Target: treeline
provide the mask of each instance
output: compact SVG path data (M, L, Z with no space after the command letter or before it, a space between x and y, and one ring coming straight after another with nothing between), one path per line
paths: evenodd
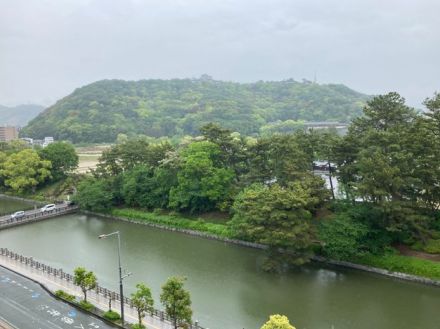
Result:
M29 123L21 132L22 137L42 138L52 136L59 140L68 140L74 143L114 143L120 133L132 138L141 135L157 138L166 137L177 139L187 135L198 136L200 127L211 122L215 122L228 129L247 135L280 132L290 132L302 128L304 121L338 121L347 122L361 114L361 109L368 97L341 85L330 84L326 85L290 80L274 82L238 83L218 81L206 77L199 79L148 80L136 81L108 80L99 81L76 90L70 95L60 100Z
M63 142L58 142L50 144L46 147L33 149L26 143L20 140L16 140L8 143L0 142L0 190L5 191L10 191L21 194L34 193L39 188L43 186L60 180L67 177L78 165L78 157L73 146L71 144Z
M301 264L309 259L315 250L329 257L346 259L369 253L381 253L395 242L422 243L438 238L439 226L438 212L440 193L440 95L426 101L427 111L421 114L408 107L398 94L390 93L373 99L366 104L363 116L353 121L346 136L342 137L330 132L297 132L293 134L279 134L258 138L245 138L215 124L208 124L201 128L201 136L176 147L168 143L150 144L142 139L135 139L116 145L104 152L93 175L79 184L77 199L82 208L101 211L123 205L130 207L150 209L162 209L184 213L199 213L219 210L231 213L232 219L228 224L235 237L268 245L270 256L264 265L268 269L274 269L285 263ZM316 158L328 160L337 165L331 174L337 176L346 200L329 203L330 194L321 178L313 174L313 162ZM321 220L323 208L333 214Z

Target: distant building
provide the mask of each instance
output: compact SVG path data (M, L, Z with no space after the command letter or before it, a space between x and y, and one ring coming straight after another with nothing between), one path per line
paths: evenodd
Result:
M305 121L304 126L307 130L319 130L321 129L330 130L335 129L339 134L344 135L346 134L348 129L348 125L347 123L333 122L306 122Z
M28 138L24 137L25 138L19 138L24 141L30 145L33 145L34 142L32 138Z
M42 146L45 147L54 142L54 138L52 137L45 137L43 142Z
M0 141L9 141L13 140L18 139L18 131L16 127L12 126L0 126Z

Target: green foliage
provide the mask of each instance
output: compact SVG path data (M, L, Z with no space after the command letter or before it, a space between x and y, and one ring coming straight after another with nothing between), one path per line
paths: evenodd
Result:
M412 246L413 249L429 253L434 254L440 254L440 239L430 239L425 243L427 244L424 244L421 242L420 241L416 243Z
M237 196L233 206L234 214L231 224L233 229L240 237L269 246L269 258L264 267L268 270L276 270L284 263L301 264L308 261L312 255L311 250L312 241L311 212L307 210L311 197L309 192L298 183L294 183L285 188L275 184L269 187L261 184L255 184L247 188Z
M373 255L369 254L358 258L356 258L356 262L375 267L386 269L390 271L406 273L438 280L440 279L440 262L433 261L412 257L391 254L381 255Z
M230 197L231 186L234 176L234 172L230 169L218 167L219 163L218 159L221 152L219 146L213 143L207 141L191 143L182 153L181 167L177 175L178 186L172 188L170 192L170 207L181 210L188 210L192 212L199 211L210 211Z
M24 149L5 157L0 155L0 176L4 182L5 185L10 187L17 192L25 192L31 190L35 192L36 187L51 177L51 162L46 160L42 160L36 151L29 149Z
M184 281L187 279L180 277L170 277L162 287L162 292L160 296L160 300L163 305L165 309L166 314L171 318L174 328L177 329L178 327L185 326L191 323L192 314L191 303L190 295L188 291L184 289Z
M114 195L113 196L112 187L107 180L101 179L87 178L79 183L78 186L76 195L74 196L74 200L81 208L86 210L101 211L105 211L111 208Z
M146 327L144 325L134 324L130 327L133 329L145 329Z
M47 146L39 151L39 154L43 160L47 160L51 162L52 166L51 169L52 177L56 180L64 177L75 169L77 168L79 159L74 147L70 144L63 142L55 142Z
M96 308L95 307L94 305L90 303L85 300L81 300L78 304L80 307L88 311L92 311Z
M70 302L75 302L76 299L74 295L69 294L66 292L62 290L58 290L56 291L55 292L55 296L56 296L62 299L66 300Z
M104 318L110 321L117 321L121 319L120 314L114 311L110 310L106 312L103 315Z
M348 260L356 256L359 256L365 253L366 246L361 244L368 233L368 228L365 224L355 221L346 214L340 214L325 220L320 223L318 233L319 238L322 242L322 254L331 259L335 259Z
M290 323L288 318L287 317L282 315L277 314L275 315L271 315L269 319L261 328L262 329L295 329Z
M161 215L145 211L130 209L124 209L116 208L111 210L111 214L118 217L122 217L140 221L145 221L154 224L163 225L169 227L192 230L209 233L220 237L231 238L233 237L232 231L225 225L205 222L201 219L195 220L190 219L179 216L165 215Z
M74 284L80 287L84 295L84 301L86 306L87 302L87 291L88 291L95 288L97 284L97 279L95 275L92 271L88 271L83 267L77 267L74 271Z
M131 299L135 308L136 308L138 315L139 327L142 327L142 319L146 314L147 312L151 312L154 310L153 306L154 302L151 293L150 289L145 284L140 283L136 285L137 291L131 294Z
M139 81L103 80L75 90L72 94L62 99L35 118L19 134L24 137L42 138L49 135L58 140L68 140L74 143L85 142L114 142L121 133L130 136L142 134L153 137L197 135L200 127L211 122L246 135L258 133L261 127L279 121L285 122L288 127L290 121L338 121L347 122L360 114L361 107L368 97L341 85L322 85L306 82L302 83L291 80L275 82L260 82L244 84L201 79L145 80Z

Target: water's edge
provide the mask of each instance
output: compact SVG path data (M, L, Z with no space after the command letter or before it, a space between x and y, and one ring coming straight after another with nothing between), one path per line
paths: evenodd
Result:
M248 242L242 240L226 238L203 232L187 229L175 228L159 224L152 223L145 221L137 220L105 214L82 210L81 212L85 214L121 221L148 226L160 229L182 233L207 239L215 240L251 248L264 250L268 247L261 244ZM400 272L395 272L384 269L359 264L345 261L340 261L328 259L320 256L313 256L312 261L331 265L359 270L377 274L401 280L409 281L428 285L440 287L440 280L436 280L423 277Z

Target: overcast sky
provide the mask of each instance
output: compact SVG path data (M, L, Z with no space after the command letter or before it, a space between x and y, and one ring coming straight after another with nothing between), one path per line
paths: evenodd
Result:
M315 74L319 83L342 83L360 92L375 94L398 91L414 106L419 106L423 99L440 90L440 0L434 0L247 0L0 0L0 104L11 105L31 102L49 105L78 87L104 78L137 79L198 77L205 72L219 80L247 82L260 80L313 79Z

